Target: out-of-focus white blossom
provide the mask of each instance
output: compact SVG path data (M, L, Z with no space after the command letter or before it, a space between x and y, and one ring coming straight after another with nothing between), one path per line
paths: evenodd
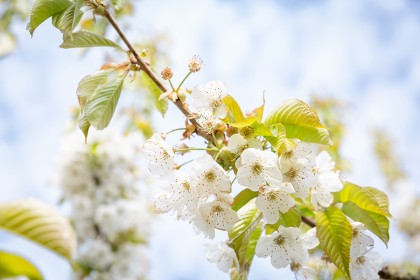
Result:
M277 186L281 185L282 181L282 176L278 164L278 159L276 154L269 151L263 151L252 148L248 148L242 152L241 156L236 162L238 170L237 175L238 183L254 191L258 191L260 187L271 186Z
M333 200L333 196L330 192L336 192L342 189L343 185L339 177L339 171L333 171L335 163L327 152L323 151L317 156L316 161L316 165L315 170L317 174L317 184L312 188L311 195L311 201L315 208L322 207L327 207L331 204Z
M237 257L235 251L231 247L227 246L225 242L217 242L210 244L206 244L206 250L205 255L207 259L210 263L216 263L217 267L222 271L226 273L229 272L230 268L235 264L237 267L238 263Z
M118 137L104 133L98 138L91 136L86 146L79 134L74 137L70 136L64 142L57 182L63 191L64 203L68 202L70 206L70 216L78 237L79 248L77 252L76 259L83 271L76 271L81 279L100 280L131 279L135 280L142 278L147 274L148 266L148 256L144 253L149 234L151 215L148 204L139 188L138 160L141 144L140 139L133 137Z
M248 148L262 149L262 147L261 142L257 139L253 137L250 137L246 138L240 134L233 134L229 139L228 145L228 149L234 154L238 154L242 153L242 151Z

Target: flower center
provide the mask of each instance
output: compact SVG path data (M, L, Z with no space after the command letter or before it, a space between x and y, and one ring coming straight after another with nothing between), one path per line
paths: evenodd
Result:
M252 173L255 175L259 175L261 174L263 170L263 166L257 162L255 163L251 166Z
M269 191L267 194L267 198L269 201L273 201L277 199L278 195L278 193L276 191L272 190L273 191Z
M190 190L190 183L187 181L185 181L181 183L182 187L183 187L187 190Z
M285 239L286 240L284 236L280 235L278 237L274 239L274 243L279 246L281 246L285 243Z
M212 212L217 213L224 211L223 210L223 208L217 205L212 207Z
M206 181L211 183L215 181L216 179L216 175L214 171L212 170L208 171L204 174L204 176Z
M356 261L356 263L361 264L363 264L366 260L365 256L360 256Z
M293 168L289 168L291 169L285 173L285 175L292 179L294 179L296 176L297 178L298 170L292 167Z
M170 154L167 152L168 151L162 148L162 155L163 159L165 159L166 160L170 158Z
M283 153L283 157L286 159L288 159L292 158L293 154L294 154L293 150L289 150L291 151L287 151Z
M213 99L210 104L210 107L214 110L221 106L222 102L221 100L217 99Z

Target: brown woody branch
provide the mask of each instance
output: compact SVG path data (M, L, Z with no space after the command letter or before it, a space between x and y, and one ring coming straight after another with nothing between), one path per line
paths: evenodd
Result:
M115 30L116 30L120 37L128 48L130 52L135 58L135 63L139 65L141 70L148 76L163 93L167 92L168 90L159 78L154 74L152 70L147 64L140 56L128 39L117 23L114 18L105 7L104 15L108 20ZM213 137L201 128L196 119L190 119L190 121L195 127L195 133L203 138L209 142L214 144ZM188 119L190 115L191 117L191 112L186 108L181 100L177 99L176 101L172 101L175 105Z

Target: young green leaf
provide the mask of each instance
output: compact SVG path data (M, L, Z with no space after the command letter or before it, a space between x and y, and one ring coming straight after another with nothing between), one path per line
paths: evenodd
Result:
M79 81L78 87L76 92L78 97L79 103L83 111L85 107L87 100L93 95L100 85L105 83L107 81L108 77L114 70L112 69L108 69L106 70L102 70L84 77L80 82Z
M0 251L0 279L8 278L13 278L23 276L30 280L42 280L43 276L36 266L29 261L22 257L5 251Z
M74 13L72 26L71 30L73 31L76 27L80 21L80 20L83 15L82 6L83 8L84 2L86 0L76 0L74 4Z
M262 232L260 221L262 217L261 211L260 211L253 202L249 203L238 211L238 215L240 220L237 222L232 230L228 232L229 237L232 243L231 244L237 255L240 268L241 272L246 274L252 262L253 258L255 254L255 250L256 244Z
M349 201L352 202L362 209L370 211L384 216L391 217L391 216L388 210L388 200L383 192L373 188L364 188L348 182L345 182L342 190L334 194L335 201L344 203Z
M106 81L98 86L95 91L86 101L84 109L85 114L90 124L94 127L99 130L106 128L111 120L117 105L122 89L126 73L124 74L110 79L109 76Z
M237 211L247 204L250 200L258 196L258 192L257 191L253 191L247 188L246 188L243 190L235 196L232 208L235 211Z
M65 10L72 5L72 1L68 0L36 0L32 7L28 25L27 24L27 29L32 36L37 27L47 19L60 12Z
M73 3L70 7L63 11L54 15L52 18L52 21L53 25L64 33L69 34L70 34L71 37L71 32L74 30L73 25L74 23L78 24L78 23L81 19L82 14L76 14L76 7Z
M231 123L239 123L244 121L245 119L244 115L239 105L234 98L230 95L226 95L223 99L224 104L226 105L228 109L228 113L226 118L226 122Z
M267 234L271 234L274 230L278 230L279 226L281 225L287 227L299 227L301 223L301 215L300 208L296 205L290 209L285 213L283 213L279 212L279 219L277 223L270 225L268 225L269 229L267 230Z
M297 99L293 99L284 102L272 112L269 115L263 123L268 126L281 123L286 130L286 134L287 138L297 138L303 141L311 142L328 145L331 145L328 129L322 124L315 110L310 106L302 101Z
M264 109L265 105L265 99L263 96L263 104L259 107L257 107L257 108L253 110L254 115L256 116L258 121L261 122L263 118Z
M63 43L59 46L66 49L70 48L77 48L100 47L112 47L122 51L124 51L121 46L114 42L102 36L85 30L83 30L70 34L63 34Z
M347 216L356 221L363 223L366 227L369 230L377 236L383 241L386 246L389 240L389 220L384 216L361 208L354 203L349 201L343 204L342 210Z
M76 241L74 232L68 221L53 208L35 199L24 199L0 204L0 229L2 229L19 235L48 248L71 261L73 251L75 247Z
M140 73L140 78L145 87L149 90L156 107L160 113L164 116L168 109L168 102L167 98L162 99L158 99L162 93L161 91L156 85L150 78L148 75L143 72Z
M89 121L86 116L84 112L85 111L81 111L79 116L78 119L78 125L80 129L83 133L85 137L85 143L87 143L88 132L91 125L90 125Z
M272 146L276 151L278 155L282 154L284 152L291 150L297 146L296 142L291 139L286 138L286 130L285 128L282 124L278 123L277 124L271 125L270 130L272 132L273 136L265 136L266 139Z
M324 211L326 212L317 212L316 217L316 228L317 236L323 249L335 265L350 278L349 266L350 260L350 249L353 233L352 227L346 217L340 209L331 206Z

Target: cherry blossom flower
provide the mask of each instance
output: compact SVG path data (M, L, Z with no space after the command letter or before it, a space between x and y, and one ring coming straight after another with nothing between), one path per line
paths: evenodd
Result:
M279 218L279 211L285 213L292 207L296 204L295 200L289 195L294 192L293 186L289 183L283 183L281 187L270 187L263 189L256 199L255 203L257 207L262 210L265 219L268 224L273 224L277 222Z
M163 188L167 189L167 191L161 190L154 193L155 207L160 212L168 212L172 210L180 214L185 210L192 211L196 209L199 198L197 192L196 187L192 185L189 174L179 170L174 170L174 176L168 181L163 181Z
M310 161L309 156L311 152L309 145L300 141L298 145L295 149L286 152L282 154L281 159L281 169L283 176L283 180L291 183L295 190L295 196L304 199L309 196L310 192L310 188L316 184L316 178Z
M360 256L364 254L372 249L374 245L374 241L373 238L368 235L364 233L365 229L363 224L358 222L354 222L353 224L352 222L353 232L353 237L350 250L350 255L351 259L355 259Z
M316 161L316 165L315 170L317 173L317 184L312 188L311 197L311 201L315 208L323 207L327 207L331 204L333 200L333 196L330 192L336 192L342 189L343 185L339 177L339 171L333 171L335 163L327 152L323 151L317 156Z
M202 114L208 113L216 119L224 119L227 114L227 108L223 101L223 99L227 94L224 84L220 81L212 81L203 86L196 86L193 90L191 95L192 101L191 107L191 111L195 113Z
M206 250L205 255L207 259L210 263L216 263L218 268L225 273L229 272L229 269L235 264L238 268L239 266L237 258L235 251L231 247L227 246L225 242L216 242L218 243L206 244Z
M282 176L278 164L278 160L277 155L269 151L263 151L252 148L248 148L242 152L241 156L236 162L238 169L237 175L238 183L244 186L249 188L254 191L258 191L259 187L270 186L277 186L281 185L282 180Z
M239 219L237 213L232 209L230 205L224 202L220 201L214 201L210 202L207 202L200 205L199 209L199 213L204 221L209 225L216 229L223 230L227 231L232 229L234 225Z
M369 252L353 260L350 264L350 274L352 280L372 280L379 279L378 273L382 268L383 264L383 260L379 253L375 252Z
M220 165L217 164L210 155L206 154L205 155L195 160L192 164L192 168L190 174L191 178L191 182L197 189L199 197L206 197L211 194L215 194L221 192L231 192L231 183L229 177Z
M229 139L228 145L228 149L234 154L239 154L244 150L248 148L262 149L262 147L261 142L257 139L253 137L250 137L246 138L240 134L233 134Z
M152 137L145 142L144 147L144 151L148 160L149 164L149 169L151 173L155 175L164 177L169 175L173 171L175 155L173 150L163 138L161 134L155 133Z
M280 226L277 232L267 236L263 236L258 240L256 248L256 256L265 258L271 255L271 261L272 265L276 268L284 268L292 262L303 263L309 258L307 250L303 247L302 241L300 237L300 229L292 227L288 228Z

